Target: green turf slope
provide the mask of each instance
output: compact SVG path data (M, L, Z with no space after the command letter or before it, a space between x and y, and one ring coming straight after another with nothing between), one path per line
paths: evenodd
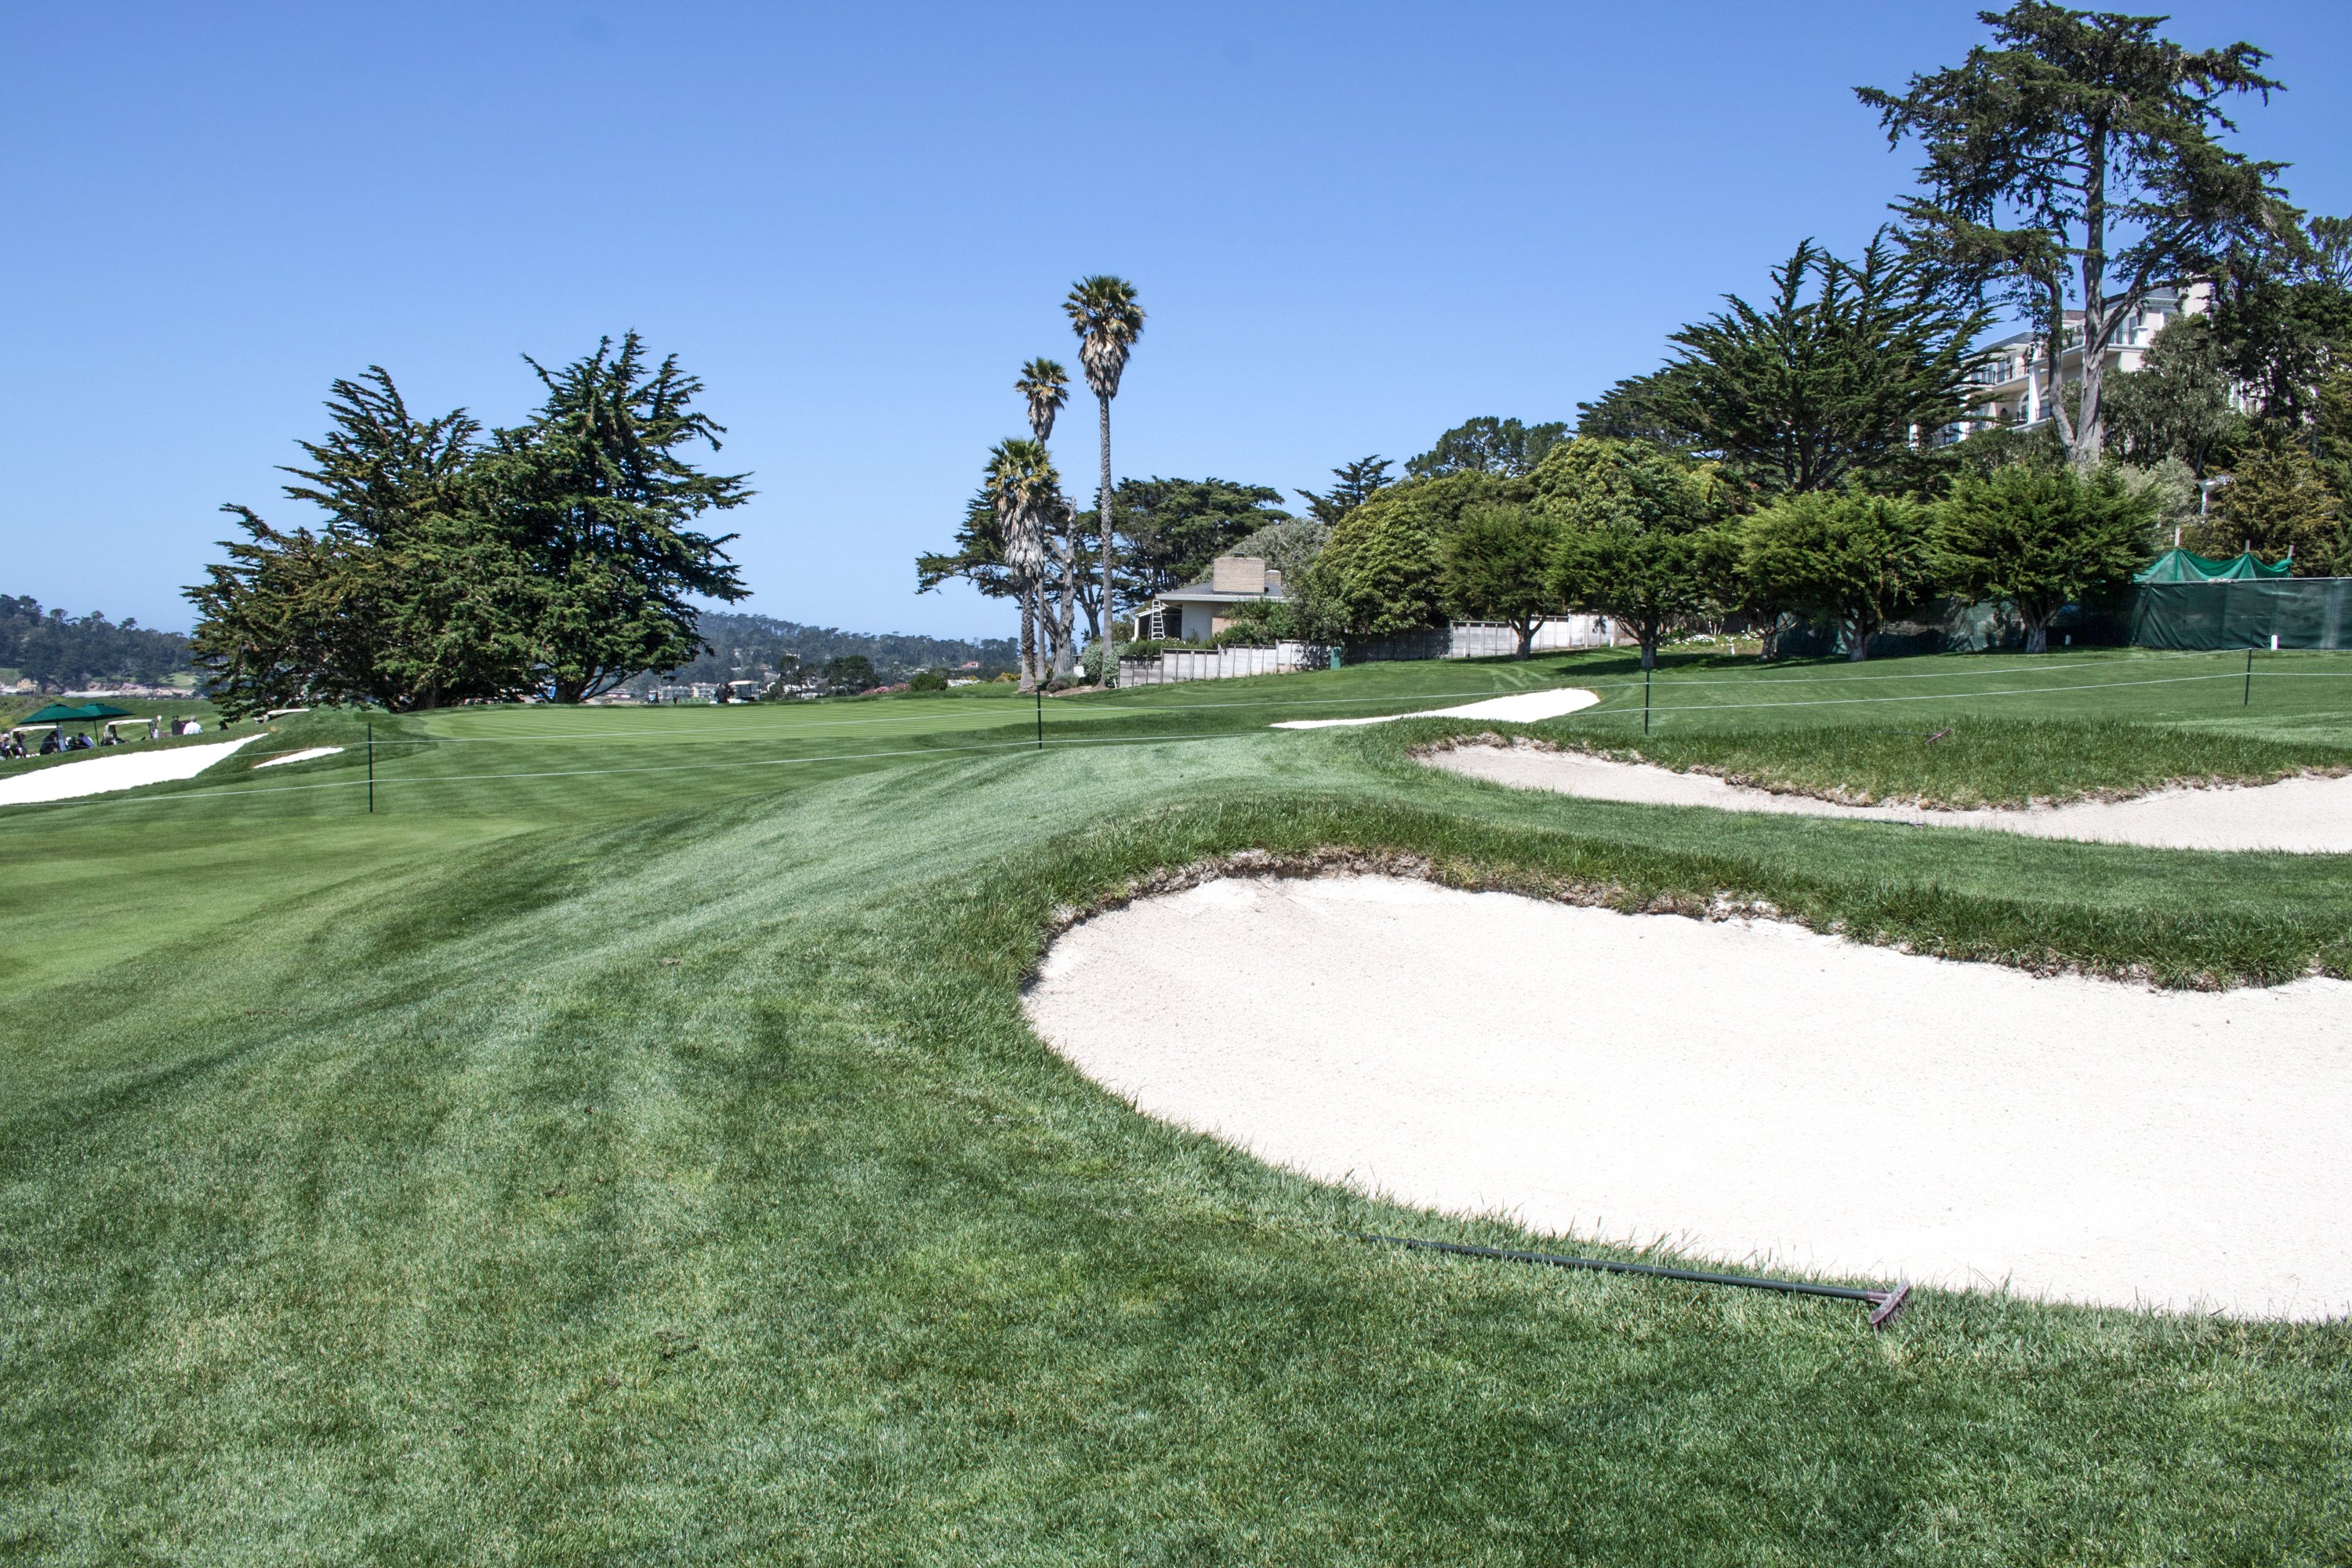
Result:
M1588 679L1624 710L1622 659L1224 682L1048 706L1049 746L1022 750L1015 710L939 702L667 714L502 710L378 721L379 815L364 815L363 752L257 774L245 767L135 798L0 814L14 882L0 918L12 995L0 1027L0 1554L56 1563L1701 1563L2334 1562L2352 1531L2352 1329L2160 1317L1933 1294L1885 1336L1845 1306L1392 1255L1340 1237L1352 1226L1525 1243L1525 1232L1403 1212L1300 1181L1138 1115L1064 1068L1024 1026L1016 990L1055 915L1165 867L1244 848L1410 852L1466 883L1608 889L1629 905L1738 891L1864 934L2011 961L2147 968L2172 980L2277 978L2352 960L2352 879L2336 858L2182 855L1877 825L1735 816L1526 796L1415 767L1405 748L1440 727L1268 733L1266 719ZM360 721L313 714L280 728L285 744L365 742ZM2276 718L2336 744L2352 694ZM2037 717L2117 719L2087 692Z

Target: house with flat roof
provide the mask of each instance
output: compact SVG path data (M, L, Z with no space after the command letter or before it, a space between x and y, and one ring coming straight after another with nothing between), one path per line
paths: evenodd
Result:
M1217 556L1208 576L1200 582L1159 595L1137 614L1135 633L1139 640L1176 640L1205 642L1233 622L1232 608L1243 603L1284 601L1285 595L1281 572L1270 569L1263 558L1244 556Z

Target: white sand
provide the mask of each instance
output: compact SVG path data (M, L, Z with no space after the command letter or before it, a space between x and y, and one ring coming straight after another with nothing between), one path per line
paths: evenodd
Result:
M1103 914L1057 941L1025 1003L1038 1032L1087 1074L1150 1114L1214 1134L1304 1173L1448 1212L1503 1212L1549 1232L1675 1245L1715 1260L1963 1287L2008 1283L2024 1294L2085 1302L2318 1318L2352 1310L2352 984L2314 979L2274 989L2181 994L1907 955L1815 935L1790 925L1627 915L1379 877L1313 880L1228 879Z
M1573 712L1599 702L1598 694L1582 689L1564 688L1524 692L1450 708L1403 714L1362 718L1301 720L1276 722L1270 727L1295 730L1374 725L1410 718L1451 717L1508 722L1530 723Z
M253 764L255 770L281 766L341 753L345 749L339 746L322 746L305 749L266 759Z
M228 742L148 750L110 751L0 780L0 805L55 801L131 789L152 784L189 779L260 736L252 733Z
M1431 753L1426 762L1449 771L1517 787L1549 790L1589 799L1990 829L2045 837L2210 850L2276 850L2304 853L2352 853L2352 776L2293 778L2258 786L2170 789L2120 802L2086 802L2047 807L1942 810L1906 805L1853 805L1728 784L1712 776L1532 747L1471 746Z

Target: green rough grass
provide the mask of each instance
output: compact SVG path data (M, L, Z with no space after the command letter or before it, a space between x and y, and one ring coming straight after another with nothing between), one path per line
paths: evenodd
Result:
M0 1032L0 1555L51 1562L1692 1563L2336 1562L2352 1530L2352 1326L2227 1322L1932 1293L1885 1336L1846 1306L1393 1254L1339 1237L1349 1227L1546 1245L1507 1224L1437 1219L1304 1182L1136 1114L1066 1069L1024 1027L1016 990L1057 917L1169 868L1244 849L1416 854L1454 880L1668 903L1732 891L1872 936L2013 961L2150 968L2177 979L2284 977L2352 935L2352 880L2333 858L2205 855L1528 797L1414 767L1405 749L1447 726L1269 735L1254 700L1368 705L1610 673L1593 659L1539 667L1418 667L1069 700L1043 754L940 702L654 714L474 711L387 722L377 816L363 816L352 758L207 779L131 802L0 814L21 879L0 914L16 986ZM351 719L311 714L281 729L288 744L350 734ZM2338 721L2317 699L2285 716L2324 739Z
M1829 723L1739 733L1670 732L1622 741L1558 723L1533 727L1544 738L1613 758L1717 774L1733 783L1857 804L1897 802L1956 808L2124 798L2179 784L2259 784L2310 772L2339 773L2352 767L2352 749L2327 743L2125 721L1943 716L1928 711L1903 728Z

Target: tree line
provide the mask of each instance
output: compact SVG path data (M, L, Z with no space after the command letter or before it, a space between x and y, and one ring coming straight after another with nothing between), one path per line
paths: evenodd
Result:
M1798 617L1836 623L1857 658L1885 622L1943 596L2008 604L2038 649L2058 608L2113 589L2173 539L2213 555L2251 548L2307 574L2352 574L2352 223L2297 212L2278 183L2284 167L2223 147L2228 100L2279 90L2252 44L2189 52L2158 35L2160 21L2028 2L1986 17L1993 36L1956 68L1915 78L1902 92L1860 89L1893 143L1923 151L1916 190L1895 203L1895 219L1851 260L1801 242L1754 301L1741 298L1672 335L1667 362L1580 405L1575 436L1489 418L1448 433L1435 450L1463 454L1449 474L1423 458L1392 488L1374 458L1334 476L1372 488L1341 519L1294 604L1259 616L1297 635L1378 637L1458 615L1515 623L1570 608L1615 616L1651 657L1675 619L1738 609L1770 631ZM2030 428L1983 418L1984 335L2003 310L2028 323L2036 401L2050 417ZM2201 288L2211 308L2169 314L2137 371L2109 374L2105 360L2147 317Z
M1958 66L1857 94L1893 144L1920 152L1916 185L1857 256L1799 242L1754 298L1738 296L1670 336L1666 361L1579 405L1575 425L1481 416L1455 426L1402 468L1374 454L1343 465L1294 518L1268 488L1158 479L1120 484L1110 511L1121 569L1107 576L1122 610L1204 572L1213 554L1245 549L1285 569L1286 601L1234 608L1226 640L1379 638L1461 617L1510 620L1526 634L1541 615L1580 609L1614 616L1654 658L1656 638L1676 619L1742 611L1771 634L1801 618L1837 623L1857 658L1884 624L1944 595L2005 603L2039 648L2059 607L2117 587L2162 544L2291 558L2298 574L2352 574L2352 222L2298 212L2280 184L2284 168L2225 146L2230 102L2281 90L2252 44L2191 51L2160 36L2161 20L2022 1L1986 18L1990 36ZM1006 556L1007 489L991 472L951 552L918 563L923 587L958 575L1010 596L1029 580ZM1988 416L1986 336L2004 316L2025 324L2039 424ZM1059 560L1104 548L1097 512L1055 514L1071 540ZM2158 310L2170 316L2131 373L2105 363ZM1080 582L1077 603L1097 637L1099 602ZM2210 308L2183 313L2182 298L2200 289Z
M244 532L188 594L199 615L191 647L215 700L230 715L311 702L368 702L396 711L536 696L577 702L647 670L676 668L705 651L690 595L730 603L747 595L723 547L735 536L700 532L698 520L749 500L748 476L704 472L689 458L698 446L718 451L723 428L693 406L702 384L631 332L556 369L524 356L544 399L524 424L487 431L462 408L428 417L413 413L383 367L332 384L328 434L300 445L309 465L290 468L283 494L325 513L321 526L278 529L245 504L226 505Z
M133 618L113 623L100 612L70 616L62 607L46 610L34 597L0 595L0 668L16 671L18 678L31 679L43 691L57 691L100 681L124 681L151 685L163 683L173 674L189 668L189 639L183 635L142 628Z
M704 609L697 625L705 649L677 667L631 679L623 688L639 693L662 681L717 684L771 677L797 681L814 676L854 689L900 680L928 670L952 670L971 662L983 677L1015 668L1018 645L1007 638L960 639L906 634L869 634L805 625L759 615Z

